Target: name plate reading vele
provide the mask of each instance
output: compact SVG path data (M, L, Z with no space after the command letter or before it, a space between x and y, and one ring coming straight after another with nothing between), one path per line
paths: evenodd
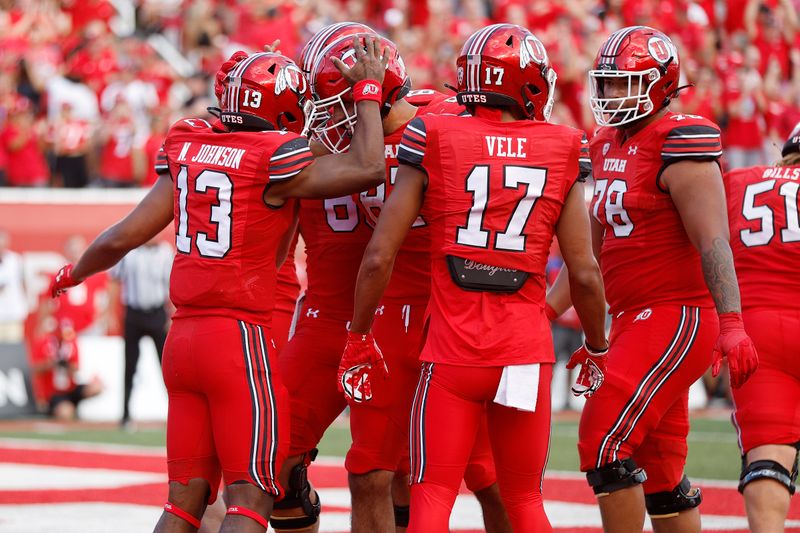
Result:
M503 293L513 293L518 291L528 279L529 273L524 271L486 264L469 259L448 255L447 261L452 280L460 287L466 290Z

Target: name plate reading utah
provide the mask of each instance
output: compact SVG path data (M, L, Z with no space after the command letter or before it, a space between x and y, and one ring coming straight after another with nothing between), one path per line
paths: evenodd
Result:
M486 264L469 259L448 255L447 262L452 279L460 287L466 290L505 293L512 293L518 291L527 280L529 273L524 271Z

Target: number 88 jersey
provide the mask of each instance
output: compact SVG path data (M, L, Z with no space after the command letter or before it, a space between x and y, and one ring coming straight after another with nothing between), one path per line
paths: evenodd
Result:
M174 184L174 222L177 248L171 276L170 296L176 308L176 317L204 315L221 315L270 326L277 275L276 253L293 217L292 205L272 209L263 202L264 189L269 183L290 179L314 161L306 139L293 133L274 131L250 132L220 132L202 119L184 119L172 126L164 142L164 150L170 175Z
M759 166L733 170L725 175L725 183L732 250L741 293L742 307L746 309L756 307L789 308L800 309L800 300L786 296L800 294L800 278L797 274L797 268L800 263L800 218L798 214L798 193L800 189L800 166L775 167Z
M627 310L635 310L661 303L676 303L695 306L709 306L713 304L704 280L699 254L690 241L671 197L659 181L664 168L681 160L714 161L721 156L720 132L716 125L702 117L668 112L627 139L620 128L606 127L600 129L590 143L590 154L595 185L591 208L592 216L604 229L600 260L607 299L612 315Z

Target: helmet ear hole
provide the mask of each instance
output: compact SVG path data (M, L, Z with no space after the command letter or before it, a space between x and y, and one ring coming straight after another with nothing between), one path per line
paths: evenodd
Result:
M505 43L507 47L513 47L513 36L509 36Z
M269 73L274 75L275 73L276 68L276 64L273 63L268 69L267 69Z

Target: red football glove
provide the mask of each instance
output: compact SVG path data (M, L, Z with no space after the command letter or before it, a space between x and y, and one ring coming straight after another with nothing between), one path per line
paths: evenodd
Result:
M720 315L720 333L713 351L712 375L716 377L720 371L723 357L727 358L732 388L740 388L758 368L758 355L752 341L745 331L743 321L740 313L725 313Z
M370 374L377 371L385 379L388 375L388 370L382 354L374 339L372 333L360 334L348 332L347 343L338 370L337 378L339 391L344 393L348 401L359 403L371 400L372 396Z
M61 268L51 281L49 291L52 298L56 298L70 288L80 284L80 282L71 277L71 273L73 268L73 264L67 264Z
M587 398L591 397L599 388L603 384L608 350L609 349L599 350L589 347L585 342L582 346L574 352L566 366L567 369L571 369L580 364L581 369L575 383L571 388L573 395L578 396L584 395Z
M245 51L237 51L232 54L230 58L222 64L215 76L214 92L218 100L220 99L224 90L224 82L231 70L233 70L236 65L249 56Z

